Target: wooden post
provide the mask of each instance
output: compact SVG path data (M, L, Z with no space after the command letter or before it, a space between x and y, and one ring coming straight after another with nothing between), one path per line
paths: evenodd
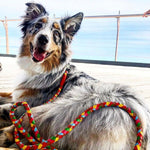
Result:
M119 37L120 23L120 17L117 17L117 30L116 43L115 56L115 61L117 61L118 49L118 45ZM119 14L120 16L120 12L119 10Z
M9 41L8 34L8 30L7 17L5 17L5 21L4 19L3 24L5 29L6 41L6 53L9 54Z
M53 18L56 19L56 15L54 14L53 13Z

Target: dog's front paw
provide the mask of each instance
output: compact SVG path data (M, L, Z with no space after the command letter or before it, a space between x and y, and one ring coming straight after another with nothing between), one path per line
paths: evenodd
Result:
M11 125L11 121L9 116L9 112L11 108L12 104L11 103L7 103L9 104L0 105L0 128L1 128Z

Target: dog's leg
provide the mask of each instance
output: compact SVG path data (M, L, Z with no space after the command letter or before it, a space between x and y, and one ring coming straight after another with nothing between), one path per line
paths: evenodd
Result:
M4 147L8 147L14 143L14 138L13 133L14 129L14 125L11 125L11 126L4 128L0 130L0 146Z
M1 105L0 106L0 129L1 127L0 132L0 146L5 147L9 148L8 147L16 148L17 146L14 142L14 135L13 137L14 131L14 125L10 125L12 124L11 121L11 120L9 116L9 112L11 108L12 104L13 103L9 103ZM21 106L15 111L15 115L17 119L20 118L25 111Z
M12 103L12 98L11 93L0 93L0 128L1 128L11 125L10 119L9 116L9 111L11 107Z
M17 144L15 143L14 136L14 131L15 127L16 126L12 125L8 127L6 127L0 130L0 150L19 150ZM21 138L21 142L25 144L26 145L30 144L29 143L27 139L23 138L22 140Z
M9 116L9 112L11 108L12 104L11 103L7 103L9 104L0 105L0 128L3 128L11 125L11 121Z
M0 105L0 129L11 125L12 123L11 122L11 118L10 120L9 114L12 104L13 103L7 103L9 104ZM18 120L25 112L25 110L21 105L20 108L19 106L15 112L15 115Z
M0 93L0 146L2 146L4 147L0 147L0 150L18 150L15 148L5 148L12 144L14 139L13 138L13 134L14 126L9 126L12 124L9 116L9 112L12 105L12 98L11 93Z
M13 103L11 93L0 93L0 129L11 125L11 121L9 116L9 112ZM18 118L20 117L22 113L25 113L21 111L24 110L19 108L18 108L16 112L15 110L15 114L17 117Z

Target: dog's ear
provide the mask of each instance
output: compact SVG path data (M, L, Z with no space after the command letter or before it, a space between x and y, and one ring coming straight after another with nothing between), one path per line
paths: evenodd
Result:
M41 16L48 15L48 14L45 9L41 4L33 3L27 3L25 4L29 7L27 7L25 16L23 16L23 20L24 19L21 25L22 27L22 31L24 35L23 34L23 38L26 34L27 29L31 22L33 20Z
M74 16L65 18L60 21L62 27L62 31L63 30L65 34L67 34L72 37L75 35L80 28L81 23L83 19L83 13L80 12L75 15Z
M40 16L47 14L48 14L45 9L41 4L35 3L26 3L27 7L28 6L26 11L26 15L24 17L29 20L32 20L39 17Z

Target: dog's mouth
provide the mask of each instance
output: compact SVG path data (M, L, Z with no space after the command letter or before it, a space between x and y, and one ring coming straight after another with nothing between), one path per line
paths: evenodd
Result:
M33 47L32 43L30 41L30 51L32 55L32 60L35 62L41 62L51 55L51 54L53 51L52 52L48 52L43 49L40 47Z

